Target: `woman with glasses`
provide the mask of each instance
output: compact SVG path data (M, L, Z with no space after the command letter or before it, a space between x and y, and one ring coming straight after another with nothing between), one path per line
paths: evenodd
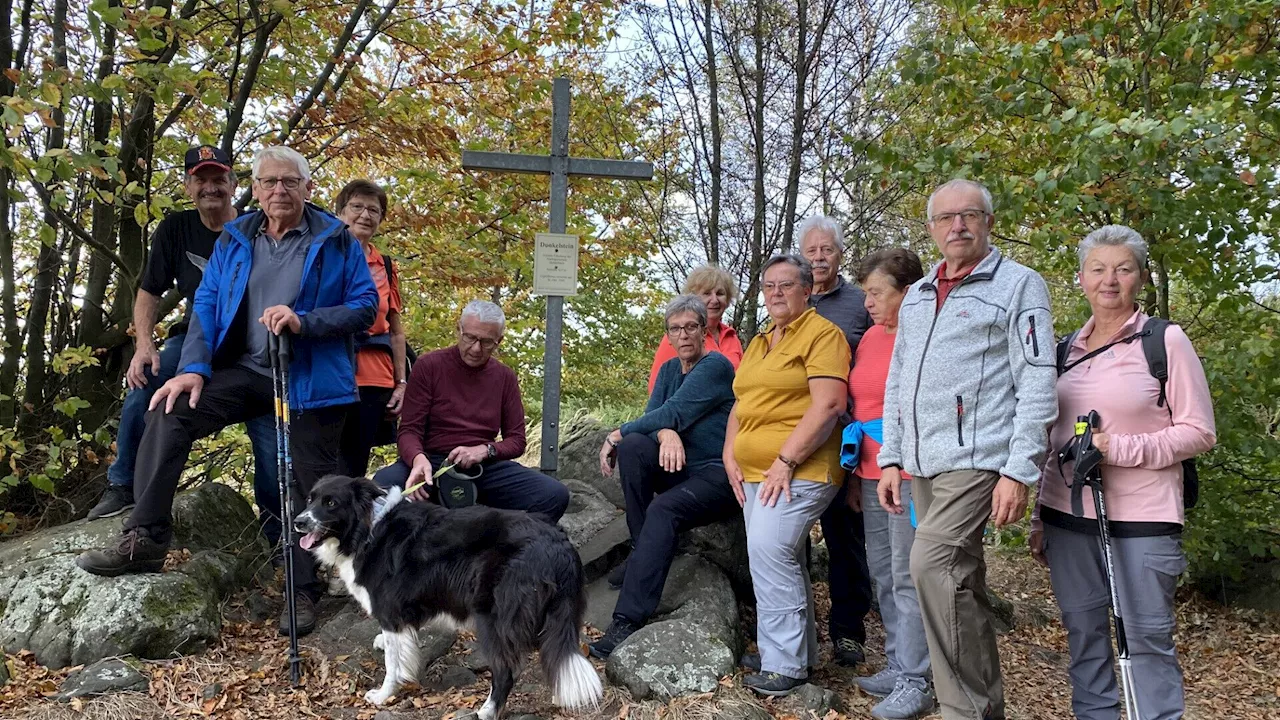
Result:
M734 367L723 354L707 348L704 341L708 315L706 304L696 295L679 295L668 304L665 315L666 338L676 356L662 365L644 414L608 434L600 451L600 470L605 477L611 476L616 463L626 503L627 521L634 548L617 583L622 588L606 635L589 647L594 656L605 659L656 612L680 532L733 516L737 507L721 458L728 413L733 403Z
M819 656L810 578L803 562L805 541L811 528L835 496L846 473L840 465L840 435L836 430L837 419L845 409L851 354L844 332L807 305L814 281L810 263L798 255L786 254L772 257L763 267L761 288L771 321L748 345L733 386L736 401L727 425L723 454L727 476L744 514L751 571L757 604L757 634L760 656L744 658L744 664L758 672L743 679L744 685L761 694L781 697L803 684Z
M684 283L683 293L699 296L706 306L707 316L704 331L704 343L709 351L717 351L729 360L735 370L742 360L743 350L737 332L732 326L723 322L723 315L729 304L736 298L737 292L733 277L729 273L714 265L704 265L690 272ZM648 385L651 394L654 390L660 369L677 355L673 345L665 336L655 352Z
M395 418L400 414L407 378L406 341L401 319L402 305L398 280L390 260L371 243L387 211L388 200L386 192L375 183L362 179L350 182L339 192L335 204L337 215L361 243L369 270L378 291L379 302L374 321L367 331L356 335L356 379L361 401L351 406L345 422L340 446L339 473L352 476L365 476L370 453L374 445L395 442Z

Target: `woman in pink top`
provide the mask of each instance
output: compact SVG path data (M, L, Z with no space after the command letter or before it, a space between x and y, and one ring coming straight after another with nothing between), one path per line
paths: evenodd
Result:
M1160 385L1150 373L1140 338L1149 318L1138 309L1135 300L1146 279L1147 245L1136 231L1122 226L1104 226L1081 241L1079 281L1093 312L1070 346L1058 382L1059 416L1050 433L1054 451L1069 443L1077 416L1096 410L1102 419L1093 441L1104 457L1101 472L1110 528L1117 592L1132 661L1138 713L1129 707L1130 717L1159 720L1182 717L1184 705L1182 677L1174 646L1174 591L1187 563L1180 542L1184 519L1182 461L1210 450L1215 442L1215 425L1209 389L1201 363L1183 330L1171 324L1163 336L1169 364L1164 403L1160 403ZM1074 465L1067 463L1060 469L1053 453L1043 473L1029 541L1035 558L1048 565L1069 643L1074 715L1081 720L1118 720L1121 703L1114 674L1109 614L1110 598L1092 502L1083 503L1083 517L1073 516L1070 482Z
M855 363L849 377L849 389L853 402L853 423L845 430L846 446L851 452L850 435L862 434L855 459L841 460L853 473L857 484L847 495L861 499L869 572L875 583L886 636L885 645L886 667L874 676L856 678L856 682L867 693L884 699L872 709L873 717L898 718L917 717L933 710L935 699L929 681L929 654L920 608L908 566L915 532L908 514L890 514L878 501L877 488L881 473L877 460L883 437L881 430L885 389L897 328L899 307L909 287L924 276L919 256L903 247L876 251L863 259L856 277L866 295L865 306L875 324L864 334L857 347ZM909 503L911 481L905 474L902 483L903 504Z
M743 357L743 349L735 329L721 320L727 307L736 297L737 291L733 278L729 273L714 265L704 265L690 272L685 281L683 293L699 296L706 305L708 318L704 343L706 351L716 351L727 357L736 371ZM649 394L653 392L658 373L663 364L677 356L675 348L664 335L655 353L648 384Z

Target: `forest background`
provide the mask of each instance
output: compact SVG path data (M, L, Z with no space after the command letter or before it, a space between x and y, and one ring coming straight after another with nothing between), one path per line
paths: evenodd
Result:
M533 236L547 227L547 182L541 177L468 173L459 167L462 148L535 153L548 151L551 77L572 78L571 154L654 162L654 182L571 181L569 230L582 236L581 293L567 301L565 406L618 420L642 408L652 352L661 335L661 306L692 267L711 261L734 273L742 293L727 316L746 338L759 327L758 268L772 253L795 248L797 221L822 211L846 226L846 275L870 249L903 244L936 261L923 221L928 189L956 175L982 180L997 199L996 245L1043 273L1051 288L1059 335L1080 327L1088 311L1074 280L1076 242L1106 222L1132 225L1151 243L1153 280L1142 299L1146 311L1181 323L1203 359L1215 400L1219 446L1199 461L1203 494L1184 535L1194 579L1223 590L1280 557L1280 241L1277 226L1280 150L1280 5L1271 0L915 2L911 0L607 0L603 2L460 0L7 0L0 11L0 530L8 537L83 515L104 485L132 342L129 316L152 230L166 212L182 207L181 156L190 143L218 144L236 158L246 204L248 160L264 144L287 143L310 157L323 206L347 180L366 176L387 186L393 204L377 242L398 260L411 344L422 351L452 343L455 315L466 300L481 297L501 303L510 318L500 359L518 369L533 427L539 415L544 300L531 294ZM187 482L218 479L246 486L252 457L238 427L202 443ZM171 293L162 308L175 314L179 299Z

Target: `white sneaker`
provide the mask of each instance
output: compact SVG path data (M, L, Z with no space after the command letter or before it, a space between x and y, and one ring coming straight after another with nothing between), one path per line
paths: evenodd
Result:
M936 705L935 693L929 686L919 687L904 679L900 679L892 693L874 707L871 712L873 718L880 720L915 720L931 713Z
M875 697L884 698L892 694L896 688L900 674L887 667L872 676L855 678L855 683L865 692Z

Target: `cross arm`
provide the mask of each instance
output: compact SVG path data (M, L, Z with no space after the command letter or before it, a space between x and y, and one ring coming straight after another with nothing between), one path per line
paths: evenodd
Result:
M653 176L653 165L647 162L582 158L570 157L568 163L568 175L621 179L651 180Z
M539 174L550 174L551 170L550 156L544 156L496 152L464 150L462 154L462 164L465 169L474 170L487 170Z

